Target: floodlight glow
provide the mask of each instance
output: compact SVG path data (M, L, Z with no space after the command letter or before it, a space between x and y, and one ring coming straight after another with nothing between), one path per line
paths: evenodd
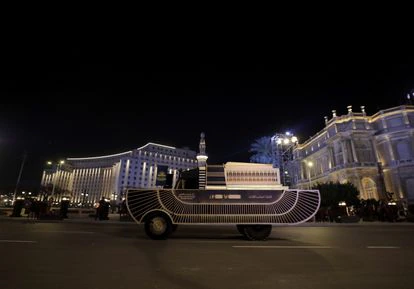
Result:
M307 163L308 167L312 167L313 166L313 162L310 161Z
M282 141L279 137L277 140L277 144L281 144L282 142Z
M291 132L287 131L285 134L288 136L292 135L291 134Z
M294 143L298 141L298 138L295 136L294 135L291 139L292 142Z
M60 164L64 164L65 162L66 161L62 160L61 159Z
M52 165L52 162L51 161L47 161L48 166L49 165Z
M287 138L285 138L283 142L285 143L283 144L289 144L290 140Z

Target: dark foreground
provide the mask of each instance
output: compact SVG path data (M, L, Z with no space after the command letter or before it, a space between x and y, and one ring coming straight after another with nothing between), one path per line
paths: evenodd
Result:
M144 235L143 228L134 224L86 223L59 222L55 223L31 223L0 220L0 280L1 288L13 289L84 288L144 289L149 288L181 289L282 288L333 288L394 289L403 288L410 289L414 287L414 226L409 224L359 225L314 226L274 228L270 240L262 242L243 241L233 226L181 226L168 241L151 241Z

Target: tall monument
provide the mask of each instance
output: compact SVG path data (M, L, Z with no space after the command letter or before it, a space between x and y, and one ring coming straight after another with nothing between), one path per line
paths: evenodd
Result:
M205 134L202 132L200 136L199 151L196 158L197 158L199 171L199 188L201 189L205 189L206 183L206 170L208 155L207 157L206 151Z

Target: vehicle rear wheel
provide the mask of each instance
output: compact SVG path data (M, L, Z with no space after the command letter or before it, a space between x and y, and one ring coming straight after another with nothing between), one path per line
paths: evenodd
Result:
M172 233L173 227L169 218L163 214L154 214L150 216L149 216L145 222L145 231L148 236L152 239L158 240L167 239L170 234Z
M272 226L270 225L248 225L244 226L244 234L248 240L266 240L269 236L270 235L272 230Z

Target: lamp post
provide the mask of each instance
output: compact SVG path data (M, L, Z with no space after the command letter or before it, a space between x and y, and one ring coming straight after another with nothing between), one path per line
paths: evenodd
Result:
M307 162L308 170L308 176L309 186L309 190L311 190L311 169L313 166L313 162L309 161Z
M342 212L340 213L346 214L344 215L349 216L348 208L346 202L344 201L342 201L338 203L338 206L341 208Z
M85 207L85 201L88 197L88 193L85 192L85 189L83 193L81 193L82 199L82 206Z
M274 161L273 166L280 169L280 173L281 183L284 185L289 185L288 179L289 177L289 173L286 169L286 163L293 159L292 153L292 149L298 142L298 138L290 133L289 131L284 134L276 134L271 138L272 146L272 150Z
M27 152L25 150L23 157L23 158L19 172L19 173L16 184L13 196L13 200L12 203L13 201L13 205L16 199L17 192L21 177L25 162L27 156Z
M60 170L61 166L62 165L66 162L64 160L60 160L56 165L56 170L55 174L53 178L53 182L51 196L53 199L56 183L56 179L58 178L58 174ZM48 161L47 164L49 165L53 165L53 163L52 161Z

